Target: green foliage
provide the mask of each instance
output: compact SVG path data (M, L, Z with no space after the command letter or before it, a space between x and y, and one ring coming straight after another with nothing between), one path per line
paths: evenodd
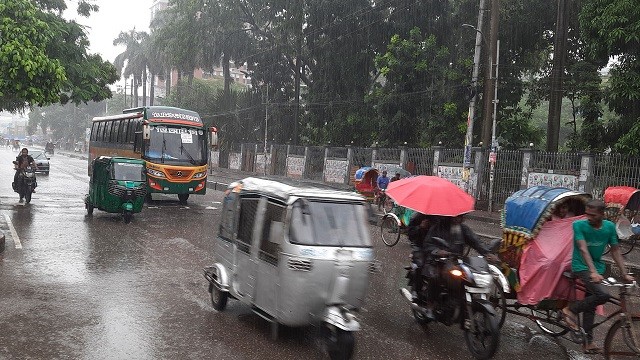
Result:
M26 0L2 0L0 4L0 32L2 36L0 47L0 72L4 75L0 80L0 109L14 111L22 110L26 107L46 105L58 102L64 104L71 101L77 104L101 100L109 97L111 93L107 85L116 81L117 77L113 66L96 55L88 55L87 50L89 43L82 27L75 22L62 19L61 12L67 8L63 1L49 0L30 1ZM98 8L89 2L83 0L78 2L78 10L81 15L87 15Z
M38 18L38 10L30 0L13 0L0 2L0 32L2 36L2 42L0 46L0 71L3 75L0 79L0 109L12 111L23 109L26 103L39 105L52 103L58 101L63 84L66 79L64 68L59 61L48 56L46 49L55 35L55 31L44 21Z

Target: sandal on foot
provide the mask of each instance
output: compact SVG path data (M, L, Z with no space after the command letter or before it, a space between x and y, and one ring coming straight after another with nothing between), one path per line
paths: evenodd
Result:
M565 308L560 312L561 316L561 322L573 331L579 331L580 329L578 325L577 324L577 317L567 308Z

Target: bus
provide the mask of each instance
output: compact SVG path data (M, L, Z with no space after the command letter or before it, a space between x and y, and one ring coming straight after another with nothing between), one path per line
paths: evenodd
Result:
M148 194L154 193L177 194L181 203L185 203L191 194L205 195L208 170L209 146L214 146L217 136L215 128L206 129L198 113L180 108L160 106L149 106L123 110L123 114L93 118L89 140L89 174L91 174L91 162L101 156L119 156L144 159L146 163Z

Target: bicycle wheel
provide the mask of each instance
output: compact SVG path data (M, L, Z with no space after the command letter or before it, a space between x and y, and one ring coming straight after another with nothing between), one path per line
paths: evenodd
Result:
M548 335L552 337L556 337L561 336L566 334L569 330L560 324L561 315L559 310L548 310L544 311L533 309L531 309L531 315L547 319L545 320L534 320L534 321L541 331Z
M605 359L621 359L636 358L640 357L640 316L633 316L628 323L626 318L621 318L614 322L609 329L606 336L604 346L604 355Z
M389 215L386 215L382 217L380 228L382 240L386 246L392 247L399 242L400 236L400 230L399 225L395 218Z

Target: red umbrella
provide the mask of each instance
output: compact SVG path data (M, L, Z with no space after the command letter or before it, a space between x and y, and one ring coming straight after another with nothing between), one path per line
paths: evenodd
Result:
M457 216L474 210L475 199L450 181L436 176L416 176L391 182L385 192L399 205L427 215Z

